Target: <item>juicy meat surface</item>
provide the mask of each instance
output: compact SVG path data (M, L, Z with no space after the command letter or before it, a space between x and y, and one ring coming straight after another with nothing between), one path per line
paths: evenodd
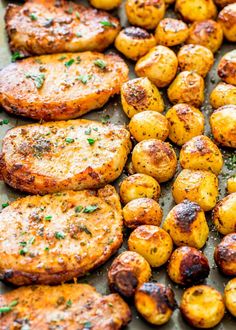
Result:
M0 104L9 112L18 115L40 120L59 120L75 118L80 116L94 109L102 107L108 100L112 96L119 93L122 83L128 79L128 68L124 61L117 55L113 54L106 55L94 52L86 52L82 53L69 53L49 55L28 58L11 64L0 71Z
M130 136L128 131L121 126L111 125L105 125L94 121L77 119L69 121L50 122L42 124L33 124L16 127L8 131L3 140L2 152L0 162L0 172L4 181L14 188L34 194L43 194L68 190L95 189L115 180L121 174L131 148Z
M3 313L0 318L1 326L1 330L18 329L23 329L23 326L28 329L36 330L50 330L54 329L75 330L86 330L90 329L97 330L118 330L127 324L131 318L131 313L129 307L121 298L118 294L112 294L104 296L95 291L95 288L86 284L65 284L59 287L39 286L22 287L0 296L0 307L8 306L12 304L14 305L9 312Z
M122 223L121 208L118 195L112 186L108 185L98 191L86 190L78 192L72 191L42 196L30 196L16 200L3 210L0 214L0 278L16 285L39 284L58 284L86 274L89 271L107 261L111 255L115 253L122 243Z
M120 26L119 20L106 12L86 7L69 1L57 0L28 0L22 5L9 4L6 10L5 19L7 32L9 37L10 47L13 52L17 51L24 55L36 55L57 53L64 52L73 52L91 50L102 51L109 46L113 42L121 27Z

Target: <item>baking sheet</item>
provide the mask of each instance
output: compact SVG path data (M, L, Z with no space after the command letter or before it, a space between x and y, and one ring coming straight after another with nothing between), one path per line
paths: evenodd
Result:
M225 283L230 279L220 274L213 260L214 247L221 239L220 235L213 229L209 213L208 220L211 231L206 245L203 250L209 260L211 270L210 274L205 283L211 285L223 293ZM216 72L216 68L219 60L225 53L235 48L234 44L225 43L217 54L215 63L205 82L206 87L205 100L202 110L206 119L205 134L210 136L209 124L207 119L212 111L211 107L208 102L209 94L219 80ZM92 112L82 117L89 119L100 121L104 115L109 115L111 123L124 124L128 123L128 119L123 112L120 103L120 99L118 95L112 99L102 110ZM79 282L85 282L95 286L100 293L108 295L109 291L107 284L107 270L114 257L112 257L106 264L79 280ZM0 0L0 69L10 63L11 59L4 27L4 9L10 1ZM153 280L166 284L170 284L175 292L177 300L179 303L183 290L169 280L164 267L157 269L153 269ZM184 330L195 329L189 326L181 317L179 310L176 310L173 315L170 321L165 325L158 327L161 330L171 330L173 329ZM2 110L0 114L0 119L9 119L9 124L0 126L0 143L7 130L15 126L26 124L32 122L31 120L23 119L8 115ZM159 202L163 209L164 213L163 220L174 204L170 189L172 182L166 184L162 184L162 194ZM131 323L125 328L131 330L145 330L157 328L145 322L136 312L131 301L129 303L132 307L133 318ZM14 190L7 186L2 182L0 182L0 205L8 201L12 201L24 195ZM220 181L220 199L226 195L225 188L228 176L236 173L236 169L230 170L225 165L219 177ZM213 329L222 330L236 330L236 319L234 319L227 313L221 323ZM124 13L124 0L123 4L116 14L120 17L122 26L127 25L127 20ZM12 290L14 286L6 285L0 282L0 293ZM228 159L234 151L227 149L222 149L226 164ZM118 252L119 253L126 249L126 242L129 235L129 231L125 231L125 242ZM133 63L125 60L130 68L130 78L136 77L133 71ZM126 176L125 171L115 184L118 187L119 182ZM166 109L169 109L170 105L164 94ZM166 16L174 16L172 8L170 9ZM76 1L78 2L87 3L86 1Z

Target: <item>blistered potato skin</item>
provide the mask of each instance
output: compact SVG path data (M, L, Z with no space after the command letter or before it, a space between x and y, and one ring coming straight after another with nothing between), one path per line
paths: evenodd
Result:
M172 82L167 91L168 96L169 100L173 103L187 103L197 107L201 106L204 100L204 81L201 76L194 72L186 71L181 71L177 76L173 82Z
M206 136L201 135L193 138L184 144L180 152L179 160L182 168L196 170L207 170L211 171L217 175L221 170L223 166L223 158L221 152L218 147L214 144L212 140Z
M220 24L223 30L224 35L228 41L235 42L236 40L236 3L233 3L223 8L220 12L218 17L218 21Z
M143 77L147 77L158 87L164 87L170 84L170 83L174 78L176 74L178 66L178 61L176 56L174 52L170 49L164 46L160 45L153 48L143 57L139 59L135 66L135 71L137 75Z
M227 147L236 148L236 105L226 105L224 106L219 108L212 113L210 117L210 124L213 136L217 143Z
M230 313L235 317L236 317L236 278L230 280L225 287L224 294L224 298L225 304Z
M123 209L123 215L125 227L126 226L130 228L135 228L141 225L152 225L159 226L161 223L162 218L163 214L162 210L160 206L155 200L148 198L139 198L129 202Z
M192 247L184 246L178 248L173 252L169 261L168 268L168 274L172 281L178 284L188 286L196 284L201 282L208 277L210 270L208 260L204 254L200 251Z
M223 238L223 239L216 247L214 253L214 257L215 261L221 272L225 274L226 275L232 276L236 276L236 233L232 233L227 235Z
M180 310L183 316L191 326L199 328L211 328L218 324L222 319L225 312L225 308L222 295L215 289L207 285L199 285L191 287L185 290L181 300L180 306Z
M236 176L234 176L230 178L227 180L227 189L229 194L234 193L236 192Z
M156 200L159 198L161 189L159 184L155 179L148 175L139 173L137 173L128 177L123 180L120 186L120 196L123 203L126 204L132 200L139 198L144 198L142 197L150 198Z
M201 208L205 211L209 211L209 210L213 209L216 204L218 195L218 180L216 176L212 173L208 171L196 170L183 169L179 174L176 179L174 183L172 188L172 192L175 202L178 203L182 202L184 199L188 199L199 204Z
M187 24L180 20L175 19L171 18L163 18L165 19L161 20L156 29L155 33L155 37L159 45L170 47L183 43L187 38L189 32Z
M118 35L115 40L115 47L123 54L128 58L132 60L136 61L141 57L145 55L148 51L156 45L156 41L154 36L150 33L143 29L138 27L127 27L121 31Z
M135 252L129 251L125 251L115 258L110 267L108 271L108 280L109 286L111 290L117 292L125 297L129 297L133 296L138 286L144 283L150 279L151 275L151 270L150 266L146 260L139 254Z
M128 242L128 247L130 251L134 251L142 255L149 263L153 267L159 267L166 263L170 256L172 252L173 248L173 244L172 240L170 236L166 231L161 228L157 226L149 225L143 225L138 227L133 231L129 237Z
M149 323L157 325L161 325L168 322L173 312L177 306L175 299L173 290L171 288L159 283L155 283L149 282L150 283L145 283L139 287L135 294L135 305L138 311Z
M111 10L117 7L121 4L122 0L89 0L90 4L96 8L106 10Z
M176 170L177 164L177 158L174 150L172 146L168 143L155 139L151 139L147 140L144 140L140 142L134 147L132 155L132 162L134 167L137 172L146 174L151 176L155 178L159 182L165 182L171 179L174 175Z
M186 245L200 249L204 246L208 237L209 230L204 213L200 206L196 203L190 201L186 199L181 203L175 206L168 214L163 224L163 228L169 233L176 246L182 246Z
M216 109L221 107L225 105L231 104L236 105L236 86L231 85L223 82L221 82L216 85L216 86L212 91L210 95L210 103L212 106L212 107Z
M204 117L202 113L196 108L192 106L185 103L179 103L170 108L166 114L166 118L168 119L169 125L169 139L173 142L180 146L188 141L195 136L203 134L204 130Z
M225 82L229 84L236 85L236 50L232 50L224 55L221 59L218 66L218 74L221 79ZM236 11L236 6L235 9ZM236 26L236 21L235 24ZM236 34L236 29L235 32Z
M224 198L219 202L217 204L213 211L213 222L216 228L221 234L226 235L230 233L236 232L236 193L232 193Z
M175 7L176 11L180 12L180 13L184 19L184 20L192 22L195 21L201 21L206 19L215 18L217 13L216 7L213 1L211 0L197 0L199 1L193 0L176 0L176 4Z
M143 111L150 110L160 112L164 111L164 103L162 97L157 88L148 78L144 77L145 78L138 78L130 80L122 85L121 90L121 101L123 110L130 119L136 114Z

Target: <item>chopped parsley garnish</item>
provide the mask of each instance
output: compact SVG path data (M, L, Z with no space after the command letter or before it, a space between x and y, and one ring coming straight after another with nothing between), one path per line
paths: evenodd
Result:
M98 128L96 127L92 129L95 131L98 131Z
M81 81L83 84L87 84L88 80L90 80L92 77L92 75L81 75L77 77L77 80Z
M100 24L105 27L115 27L117 26L113 23L109 21L100 21Z
M76 213L80 213L82 211L83 207L84 206L78 205L80 206L75 207L75 211Z
M63 64L67 67L65 68L68 68L76 61L73 59L71 59L69 60Z
M73 12L73 8L71 6L69 9L68 7L67 13L72 14Z
M76 37L81 38L82 36L82 34L80 33L76 33Z
M102 124L104 124L108 123L108 122L110 118L110 116L109 115L106 115L102 116L101 120Z
M47 18L45 24L44 22L44 27L48 27L52 26L53 22L53 18Z
M4 119L0 121L0 125L7 124L9 123L9 120L8 119Z
M88 228L84 225L80 225L79 228L80 230L91 236L92 236L92 234Z
M90 135L91 133L91 128L87 128L89 129L85 130L85 133L86 135Z
M90 145L93 145L94 144L96 140L92 138L88 138L87 140Z
M63 55L59 57L58 60L61 61L67 58L65 55Z
M114 239L109 239L108 243L109 245L113 243L114 241Z
M32 21L36 21L38 19L36 14L32 13L28 15L30 16L28 17L30 17Z
M11 61L14 62L18 59L20 59L25 56L21 54L21 53L17 51L13 53L11 57Z
M65 237L66 236L64 232L55 232L55 237L58 239L64 239Z
M47 217L46 215L44 219L47 221L51 221L52 217L53 216L49 215Z
M85 207L83 211L83 213L92 213L98 209L99 207L96 205L89 205Z
M81 57L79 56L77 56L76 60L76 64L79 64L81 61Z
M86 321L88 322L84 322L83 325L84 325L84 329L83 330L91 329L92 327L92 325L90 321Z
M75 14L76 18L80 19L80 15L78 11L76 11Z
M226 165L229 170L232 170L236 168L236 154L233 155L227 159L225 163L226 163Z
M29 245L30 245L34 244L35 240L35 238L33 235L29 240L28 242L24 241L19 242L19 244L22 248L20 249L19 254L24 256L25 255L28 253L29 249Z
M73 143L75 140L73 138L69 138L69 137L64 140L68 143Z
M66 303L66 305L67 307L71 307L72 305L72 301L69 299Z
M28 73L30 74L26 74L26 78L28 78L32 79L37 89L40 89L42 87L45 80L45 75L43 74L32 74Z
M9 203L7 202L2 204L2 208L7 208L5 207L9 206Z
M45 251L49 251L49 247L45 247L44 251L45 249Z
M0 313L3 313L10 312L14 306L15 307L18 303L18 300L15 300L11 302L8 306L4 306L0 307Z
M28 242L28 244L34 244L35 240L35 239L34 235Z
M19 253L20 255L24 255L28 252L28 248L27 247L23 247L25 248L20 249Z
M106 68L107 64L104 60L98 59L94 61L94 64L99 67L99 68L104 69Z

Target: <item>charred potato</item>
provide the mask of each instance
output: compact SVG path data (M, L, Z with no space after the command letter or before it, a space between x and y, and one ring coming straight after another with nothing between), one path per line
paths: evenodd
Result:
M211 50L205 47L200 45L189 44L182 47L181 47L177 55L179 66L182 72L183 71L193 71L200 75L200 76L205 77L210 70L214 62L214 58L213 54Z
M106 10L111 10L117 7L121 4L122 0L89 0L90 4L96 8Z
M142 111L149 110L160 112L164 111L164 103L162 97L157 88L148 78L137 78L128 81L122 85L121 90L121 101L123 110L130 119L136 114Z
M169 134L169 125L168 121L165 116L164 116L157 112L153 111L145 111L134 115L131 119L130 123L129 124L129 128L130 132L135 139L139 142L143 140L145 140L155 138L164 141L166 140Z
M192 106L184 103L175 105L171 108L170 108L166 114L166 118L168 119L169 125L169 139L173 142L180 146L188 141L195 136L203 134L204 130L204 116L199 110Z
M229 194L234 193L236 192L236 176L234 176L230 178L227 180L227 189Z
M226 105L214 111L210 117L210 122L212 133L214 137L215 140L220 144L224 146L229 147L236 148L236 105Z
M189 30L188 31L188 26L183 21L171 18L164 18L164 19L160 21L155 32L155 37L157 41L158 44L161 45L169 47L177 45L182 43L187 39Z
M232 193L224 198L218 203L214 209L213 214L213 222L216 228L221 234L226 235L230 233L236 232L236 193Z
M132 25L139 26L146 29L155 29L160 20L164 17L165 13L165 1L163 0L127 0L126 3L125 8L127 17L129 21Z
M218 17L218 21L220 24L223 30L224 35L229 41L234 42L236 41L236 3L233 3L223 8L220 12Z
M141 57L145 55L148 51L156 45L156 41L153 35L145 30L141 28L137 27L127 27L121 31L120 32L117 37L115 41L115 47L123 54L128 58L133 60L136 61Z
M199 328L211 328L217 325L221 321L223 317L225 312L225 308L222 295L218 291L211 287L207 285L197 285L199 286L194 286L185 290L181 300L180 306L180 310L183 316L191 326Z
M227 284L224 291L224 298L226 307L233 316L236 317L236 278L235 278L231 280L227 283Z
M172 146L168 143L155 139L150 139L148 140L144 140L140 142L134 147L132 155L132 162L134 167L137 172L147 174L154 177L158 182L165 182L171 179L174 175L176 170L177 164L177 158L174 150Z
M216 204L218 195L218 180L216 176L212 173L208 171L194 170L185 169L180 172L175 181L172 188L172 192L175 202L178 203L182 202L184 199L188 199L199 204L201 208L205 211L209 211L209 210L213 209Z
M236 276L236 233L232 233L227 235L226 235L223 239L218 245L215 249L214 256L215 261L221 272L225 274L226 275L232 276Z
M200 206L196 203L192 202L188 200L184 200L183 202L175 206L168 214L163 224L163 228L169 233L176 246L181 246L185 245L193 247L200 249L204 246L208 237L209 230L204 213Z
M125 297L129 297L133 296L137 287L142 284L149 280L151 276L151 270L150 266L146 260L139 254L135 252L129 251L125 251L115 258L110 267L108 271L108 280L109 286L111 290L117 292Z
M134 251L142 255L149 263L153 267L159 267L166 263L172 253L173 247L172 239L168 233L160 227L151 225L143 225L138 227L133 231L129 237L128 242L128 247L130 251Z
M135 67L135 71L137 75L143 77L147 77L158 87L164 87L170 84L170 83L174 78L176 74L178 66L178 61L176 56L174 52L170 49L164 46L159 45L151 49L144 57L140 58ZM153 109L148 108L152 111Z
M214 53L219 49L223 41L223 32L222 28L220 24L212 20L203 20L205 21L196 22L191 25L189 32L189 36L186 42L186 43L191 44L198 44L204 46L208 48Z
M210 102L212 106L212 107L216 109L225 105L231 104L236 105L236 86L231 85L223 82L220 82L212 91L210 95Z
M236 85L236 50L232 50L224 55L221 59L218 66L218 74L221 79L225 82L234 85ZM235 32L236 34L236 29Z
M176 0L176 4L175 7L176 11L178 11L184 19L184 20L192 22L195 21L201 21L206 19L215 18L217 14L217 10L215 5L213 1L211 0L197 0L199 1L193 0Z
M202 135L193 138L184 144L180 152L180 158L179 158L181 166L185 169L200 170L209 170L218 175L221 170L223 166L223 158L221 152L218 147L214 144L212 140L206 136Z
M201 282L208 277L210 270L208 260L204 254L200 251L192 247L183 246L178 248L173 252L169 261L168 268L168 274L172 281L176 283L181 285L188 286L196 284Z
M204 81L201 76L194 72L184 71L179 73L173 82L172 82L167 91L169 100L173 103L187 103L197 107L201 106L204 100Z
M171 288L159 283L153 283L145 283L140 286L137 290L135 294L135 305L138 311L142 316L145 320L152 324L161 325L168 322L174 310L177 306L175 299L173 290Z
M132 200L139 198L150 198L156 200L159 198L160 194L160 185L155 179L148 175L144 174L137 173L128 177L123 180L120 186L120 195L122 202L126 204Z

